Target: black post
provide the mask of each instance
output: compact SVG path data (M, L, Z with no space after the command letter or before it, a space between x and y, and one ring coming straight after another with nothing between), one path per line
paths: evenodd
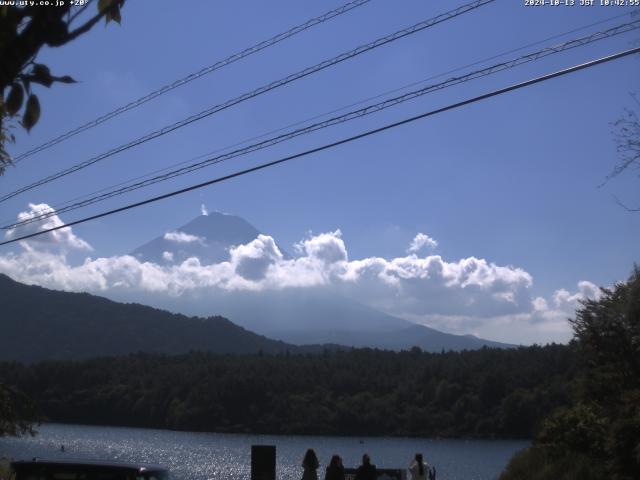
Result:
M253 445L251 448L251 480L276 480L276 447L271 445Z

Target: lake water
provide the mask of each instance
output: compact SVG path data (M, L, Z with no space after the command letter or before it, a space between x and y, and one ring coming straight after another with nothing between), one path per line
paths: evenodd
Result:
M381 468L406 468L416 452L422 452L427 461L436 465L439 480L487 480L497 478L513 453L527 446L527 442L519 441L442 440L403 438L287 436L199 433L132 428L85 426L57 424L46 424L38 427L39 434L32 438L0 438L0 456L26 460L36 456L51 458L89 458L154 463L169 467L175 480L247 480L250 476L250 446L258 444L275 445L277 449L277 479L296 480L301 478L300 464L306 448L314 448L321 462L321 473L333 453L342 455L346 468L357 466L363 453L369 453L374 464ZM65 452L60 451L60 445L65 445Z

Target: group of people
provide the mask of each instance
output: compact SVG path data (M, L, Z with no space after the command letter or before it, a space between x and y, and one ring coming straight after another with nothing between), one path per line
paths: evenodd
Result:
M415 456L408 469L411 476L411 480L435 480L435 468L425 463L422 454L418 453ZM302 461L303 473L302 480L318 480L318 475L317 471L320 465L317 457L313 449L308 449ZM326 469L324 480L345 480L345 470L343 465L342 458L335 453L331 458L330 462ZM355 480L377 480L377 470L375 465L371 463L369 455L365 453L362 458L362 464L356 469Z

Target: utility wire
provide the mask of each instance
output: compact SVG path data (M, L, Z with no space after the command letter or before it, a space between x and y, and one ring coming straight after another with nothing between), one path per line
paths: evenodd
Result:
M167 166L108 186L92 192L77 196L51 207L54 211L58 211L63 207L84 199L88 199L99 194L152 176L209 156L280 132L345 110L349 108L399 92L434 79L440 78L495 59L535 46L596 26L627 16L634 16L634 12L626 12L589 24L524 45L441 73L371 96L343 106L275 129L196 156ZM3 220L2 224L13 222L12 218ZM14 224L0 227L6 229L11 228Z
M9 244L80 224L152 203L211 185L219 183L271 167L345 144L435 115L481 101L493 97L552 79L625 57L633 54L640 53L640 47L631 49L590 61L493 91L466 100L433 110L396 122L327 144L292 155L216 178L197 184L138 202L90 216L61 225L1 242L0 246Z
M581 31L627 16L635 17L637 12L627 12L610 17L532 42L474 62L395 88L351 103L278 128L233 143L176 163L128 179L72 198L50 208L56 211L63 207L84 199L88 199L99 194L152 176L209 156L286 130L339 112L358 105L390 95L444 76L452 74L487 62L517 52ZM8 218L0 222L5 225L1 229L7 229L13 227L7 223L13 222L14 218Z
M62 142L76 135L101 124L127 111L131 110L172 90L242 59L281 42L311 28L366 4L372 0L354 0L314 18L252 46L233 54L226 58L164 86L91 121L79 126L32 149L18 155L14 160L16 164L27 158Z
M270 83L237 97L188 117L171 125L167 126L80 163L4 195L0 199L1 203L20 194L42 185L78 171L116 154L166 134L252 98L280 87L379 47L456 17L490 3L496 0L476 0L442 14L368 43L285 77Z
M372 114L416 98L426 94L496 73L558 53L631 31L640 28L640 20L631 22L613 27L605 31L595 33L575 39L478 70L412 91L320 122L279 135L251 145L220 155L144 180L94 196L61 208L49 210L31 218L1 226L0 229L7 230L42 220L58 214L65 213L157 183L244 155L284 142L303 135Z

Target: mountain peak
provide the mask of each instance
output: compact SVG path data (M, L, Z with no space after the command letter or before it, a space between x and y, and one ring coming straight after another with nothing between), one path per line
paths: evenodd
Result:
M251 242L261 233L255 227L241 217L225 213L217 212L211 212L206 215L199 215L186 224L178 228L178 231L197 236L203 239L208 243L220 243L229 246Z
M203 264L213 264L228 261L230 257L229 252L232 247L252 242L261 232L243 218L232 214L219 212L207 212L203 210L203 214L199 215L187 223L174 230L170 230L135 249L132 253L138 260L163 265L180 263L188 258L195 257ZM281 249L284 256L288 258L288 254Z

